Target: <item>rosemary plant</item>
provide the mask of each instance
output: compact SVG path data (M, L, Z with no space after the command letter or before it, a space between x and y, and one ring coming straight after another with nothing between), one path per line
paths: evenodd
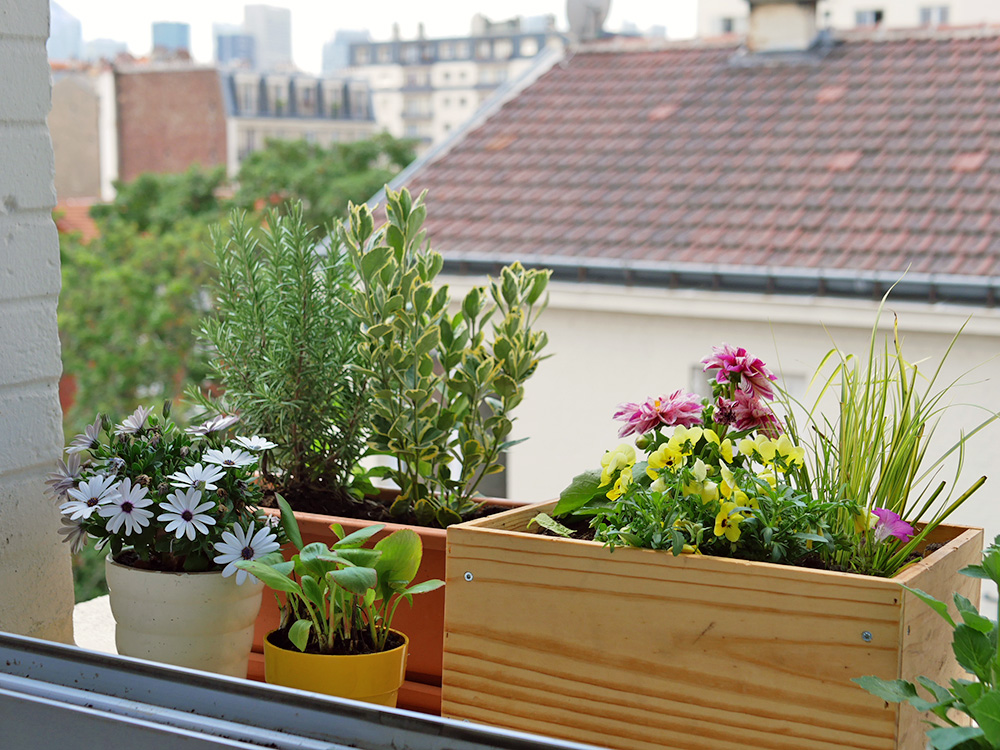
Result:
M227 407L240 413L244 426L276 443L269 462L261 462L262 474L288 496L320 490L360 498L361 490L352 486L358 462L365 450L371 403L366 381L354 370L360 341L358 322L346 305L355 273L342 250L318 248L314 230L305 224L299 206L286 215L268 214L264 229L248 226L244 214L234 213L228 237L216 230L214 244L219 276L214 292L217 313L203 323L203 338L218 352L212 359L215 378L224 386Z

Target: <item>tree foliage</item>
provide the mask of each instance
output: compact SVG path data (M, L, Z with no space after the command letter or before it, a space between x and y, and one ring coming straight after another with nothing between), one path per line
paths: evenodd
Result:
M387 134L381 134L369 140L336 143L327 148L304 141L269 141L266 149L253 153L244 161L237 179L239 187L236 197L237 205L246 210L254 210L264 203L279 206L284 213L293 202L302 201L303 217L307 225L323 227L344 216L349 202L360 203L366 201L414 158L412 141L398 140Z
M64 372L76 381L76 400L66 415L67 429L79 430L95 411L125 414L152 396L179 398L187 382L200 382L207 371L203 353L197 347L193 329L197 327L207 306L203 291L212 274L208 226L196 219L182 219L162 234L140 232L134 223L117 220L99 220L100 236L85 245L76 234L61 235L62 290L58 316Z

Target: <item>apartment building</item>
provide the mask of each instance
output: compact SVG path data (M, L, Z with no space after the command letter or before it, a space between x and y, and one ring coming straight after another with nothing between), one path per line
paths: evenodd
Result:
M842 30L873 27L900 28L947 26L964 26L1000 22L1000 3L995 0L820 0L818 7L820 25ZM731 33L742 34L747 31L750 4L749 0L699 0L698 8L697 33L698 37L714 37Z
M430 39L424 37L422 28L415 39L402 39L397 30L392 40L353 43L350 47L350 73L353 77L367 81L371 88L375 119L379 127L396 136L416 139L421 150L441 141L468 119L495 90L532 67L534 59L547 48L563 49L567 38L555 29L555 19L551 16L495 22L477 14L468 36Z

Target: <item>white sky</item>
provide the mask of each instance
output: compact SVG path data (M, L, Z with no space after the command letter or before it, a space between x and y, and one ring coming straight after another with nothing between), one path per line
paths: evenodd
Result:
M337 29L368 29L376 40L390 38L393 22L399 22L403 38L415 37L418 23L423 20L428 38L468 34L470 19L478 11L497 21L519 15L556 14L559 29L567 28L564 0L275 0L266 4L289 8L292 13L292 39L294 60L299 67L310 72L319 72L322 44L330 39ZM210 62L212 54L211 23L242 23L244 0L56 0L62 7L81 21L84 40L108 38L126 42L131 52L138 55L148 53L151 47L151 24L155 21L177 21L191 24L192 54L197 61ZM624 21L635 23L642 29L655 25L665 25L671 38L691 37L695 32L697 0L613 0L605 29L616 32Z

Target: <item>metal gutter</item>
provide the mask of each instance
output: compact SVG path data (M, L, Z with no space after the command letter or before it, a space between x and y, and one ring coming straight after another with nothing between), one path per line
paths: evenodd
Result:
M561 257L527 256L516 259L528 268L551 268L554 280L605 284L622 286L789 295L803 295L878 300L894 285L893 298L933 303L943 302L990 307L995 307L1000 296L1000 277L978 277L974 276L832 269L805 269L774 266L761 267L686 263L655 263L599 258L580 259ZM498 273L500 268L515 259L478 254L445 253L443 272L455 275L485 275Z
M73 647L0 632L0 722L3 750L30 750L53 747L141 747L145 750L204 750L224 748L295 750L340 750L347 747L380 750L586 750L589 746L334 698L135 659L87 651Z

